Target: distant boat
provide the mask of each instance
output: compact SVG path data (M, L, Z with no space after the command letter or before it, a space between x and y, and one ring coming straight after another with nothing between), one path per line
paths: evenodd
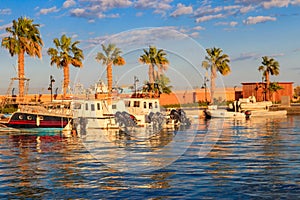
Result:
M261 117L284 116L288 115L286 110L275 111L271 111L268 109L272 106L272 102L270 101L256 102L255 97L250 96L252 97L250 97L246 99L239 99L239 101L235 101L231 104L229 105L227 109L218 109L217 105L212 105L207 107L209 108L204 111L206 118L244 118Z
M240 112L239 110L235 110L219 109L217 105L211 105L213 106L208 106L208 110L207 108L204 112L207 119L214 118L238 118L242 119L249 118L251 114L250 112Z

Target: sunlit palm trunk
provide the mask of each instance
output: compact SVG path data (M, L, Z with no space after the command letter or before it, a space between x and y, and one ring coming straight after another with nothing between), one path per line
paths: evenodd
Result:
M210 103L214 103L214 94L216 86L215 85L215 81L217 70L216 72L216 67L213 65L211 68L211 83L210 81L211 85L211 92L210 90L211 95L210 97L211 99L210 98Z
M69 85L69 75L70 77L69 72L69 65L67 65L63 67L64 78L63 87L63 98L65 98L67 94L67 90Z
M270 94L269 87L270 85L269 74L267 71L265 76L266 80L266 92L265 90L266 94L265 99L267 102L270 98Z
M149 91L149 95L151 98L153 93L154 87L154 68L153 64L149 64L149 69L148 73L150 86L151 87Z
M111 63L107 65L107 75L108 89L108 93L111 97L112 87L112 81L113 83L112 76L112 63Z
M21 49L18 55L18 70L19 86L19 94L20 100L23 100L24 96L24 80L25 76L24 67L24 50Z
M107 77L108 89L108 99L109 97L108 101L108 104L111 105L112 103L112 98L111 100L112 94L112 81L113 83L112 76L112 63L111 63L107 65L107 71L106 69L107 73Z

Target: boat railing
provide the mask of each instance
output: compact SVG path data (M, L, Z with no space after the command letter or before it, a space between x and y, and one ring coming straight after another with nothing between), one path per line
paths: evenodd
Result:
M19 110L25 112L38 113L47 114L51 114L67 116L72 116L72 114L73 114L71 110L67 108L60 108L48 109L44 107L40 106L19 106Z

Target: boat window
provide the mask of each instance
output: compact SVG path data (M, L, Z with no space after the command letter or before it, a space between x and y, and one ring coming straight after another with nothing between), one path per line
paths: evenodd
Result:
M74 105L74 109L81 109L81 104L79 103L75 103Z
M97 110L101 110L101 104L99 103L97 103Z
M140 107L140 102L138 101L134 101L134 106L132 107Z
M158 104L159 103L155 102L155 108L158 108Z
M32 116L30 115L28 115L27 118L27 120L32 120Z
M125 105L125 107L130 107L130 101L124 101Z
M88 110L88 103L86 103L85 106L85 110Z
M153 107L152 103L149 103L149 109L152 109L152 105Z
M144 103L144 107L146 110L147 106L147 103L145 101Z
M91 111L95 111L95 105L93 104L91 104Z

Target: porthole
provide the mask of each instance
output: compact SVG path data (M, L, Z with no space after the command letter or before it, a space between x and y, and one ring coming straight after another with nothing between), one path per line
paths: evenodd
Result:
M19 119L22 120L23 119L23 115L19 115Z
M32 120L32 116L30 115L28 115L27 118L27 120Z

